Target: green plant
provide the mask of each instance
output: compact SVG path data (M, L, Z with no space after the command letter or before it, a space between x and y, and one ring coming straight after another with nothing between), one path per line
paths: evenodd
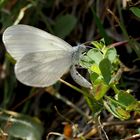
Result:
M99 41L93 41L92 44L94 47L85 54L81 61L81 66L85 68L89 71L90 75L90 79L92 83L93 87L93 89L91 92L92 96L86 96L87 101L92 111L94 116L98 115L103 109L107 109L110 112L116 117L122 120L128 119L132 116L129 114L133 111L135 112L140 111L139 106L140 108L140 104L128 90L122 90L118 87L120 78L123 71L124 67L120 61L115 48L110 46L106 46L103 40ZM113 96L109 95L109 90L113 90L114 95Z

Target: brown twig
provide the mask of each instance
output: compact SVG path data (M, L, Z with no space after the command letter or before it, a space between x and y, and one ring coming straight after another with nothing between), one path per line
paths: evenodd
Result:
M140 134L136 134L132 136L124 139L120 139L123 140L140 140Z
M135 124L140 124L140 119L135 119L137 120L132 120L124 121L120 121L106 122L102 123L103 126L107 126L116 125L122 125Z

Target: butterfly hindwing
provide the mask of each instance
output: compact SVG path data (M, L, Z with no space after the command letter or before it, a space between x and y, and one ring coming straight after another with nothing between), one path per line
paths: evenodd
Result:
M15 67L15 71L17 79L23 83L30 86L40 87L44 87L49 86L53 84L60 79L61 76L68 71L72 63L71 60L71 54L65 51L61 50L59 51L45 52L41 52L31 53L26 55L20 59L21 60L17 62Z

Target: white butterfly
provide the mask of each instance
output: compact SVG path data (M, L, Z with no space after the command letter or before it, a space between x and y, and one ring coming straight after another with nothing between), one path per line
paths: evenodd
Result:
M65 73L70 69L75 81L82 86L89 88L91 87L91 84L78 73L78 75L76 69L74 68L75 64L78 64L80 57L82 53L85 48L84 46L79 46L73 47L63 40L53 35L41 30L31 26L25 25L14 25L12 26L7 28L3 34L3 41L8 52L17 62L15 66L15 73L18 80L27 85L37 87L46 87L52 85L58 81L62 76Z

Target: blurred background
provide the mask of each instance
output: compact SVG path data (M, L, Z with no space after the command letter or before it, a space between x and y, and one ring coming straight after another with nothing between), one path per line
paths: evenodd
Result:
M54 140L59 138L63 139L61 135L65 134L68 138L72 138L72 130L76 138L77 134L86 135L86 139L105 139L105 136L101 136L98 131L99 130L93 129L94 125L86 121L86 118L92 115L83 96L73 89L59 82L55 85L46 89L43 89L28 87L16 80L14 72L14 62L6 52L2 39L2 34L7 27L16 24L27 24L42 29L63 39L73 46L89 41L104 39L107 46L108 45L117 42L127 41L129 42L130 38L134 39L133 43L124 43L116 48L121 60L127 67L132 69L132 70L123 74L121 85L122 88L130 88L134 90L134 95L138 100L140 97L138 96L139 90L140 77L139 70L140 48L139 40L140 34L140 14L137 16L133 10L132 7L140 8L140 4L139 0L117 0L115 1L109 0L35 0L0 0L0 78L0 103L1 113L4 110L19 113L19 117L22 121L27 121L26 117L31 117L29 123L34 126L36 122L32 122L32 118L41 119L41 127L37 125L37 129L33 133L37 131L38 139L46 139L46 136L52 131L50 139ZM136 125L130 127L130 125L120 126L119 125L115 126L112 125L112 127L106 128L106 132L109 138L113 140L117 140L127 137L130 133L134 134L138 131L140 134L140 128ZM6 139L8 134L7 130L10 126L6 125L8 121L5 115L10 116L12 112L7 112L3 115L0 115L0 123L4 124L0 129L0 133L1 137ZM114 120L111 114L105 111L102 115L102 121ZM78 86L71 78L68 74L64 75L64 79L74 85ZM23 139L24 136L21 136L22 131L18 133L18 139ZM17 126L18 130L23 128ZM27 115L25 116L20 115L22 114ZM41 131L39 133L39 127ZM56 134L52 132L58 132ZM91 131L91 134L87 133ZM60 136L54 136L59 134Z

